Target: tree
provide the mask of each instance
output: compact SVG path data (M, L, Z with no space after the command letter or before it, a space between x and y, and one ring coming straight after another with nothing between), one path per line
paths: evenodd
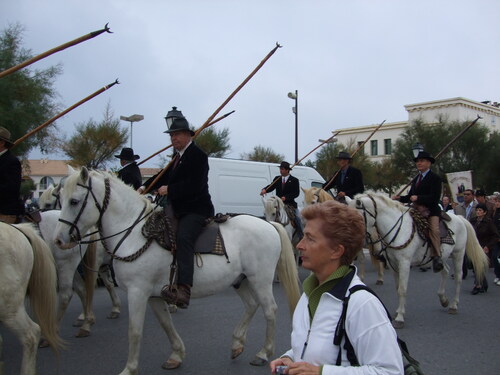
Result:
M497 132L490 133L488 127L478 122L465 133L437 159L433 169L444 179L446 173L468 170L473 170L473 179L475 186L480 186L491 193L500 186L499 168L500 148L498 144L500 136ZM422 144L425 150L435 156L458 134L471 122L448 122L440 118L436 125L430 125L418 120L407 127L395 144L393 157L394 167L407 176L407 182L416 174L413 160L412 145L418 142Z
M0 116L2 123L11 133L12 139L16 140L54 116L57 112L58 106L55 101L57 94L54 88L55 79L62 71L61 66L57 65L41 70L34 70L27 67L0 79ZM29 49L22 48L22 39L23 27L18 24L7 27L0 35L0 71L3 71L34 56ZM44 151L51 151L55 146L54 142L55 136L55 125L50 125L13 148L13 152L19 156L24 157L33 147L39 147Z
M284 160L284 155L275 153L271 148L267 148L259 145L254 147L253 151L247 154L241 154L241 158L245 160L257 161L264 162L278 163Z
M225 128L217 131L213 128L206 128L197 136L195 140L197 145L210 157L222 158L230 151L229 138L229 130Z
M377 191L382 190L390 196L397 192L395 190L408 182L407 175L403 174L399 169L394 167L394 163L392 158L386 158L380 162L372 163L372 169L369 178L364 179L365 184L365 188Z
M104 112L104 117L100 124L91 119L89 121L81 123L76 126L76 134L72 136L69 140L61 142L61 147L64 153L71 159L71 163L75 166L84 166L94 169L104 168L109 161L113 159L113 155L119 151L128 140L127 129L120 129L120 123L119 119L115 118L109 103L108 103Z

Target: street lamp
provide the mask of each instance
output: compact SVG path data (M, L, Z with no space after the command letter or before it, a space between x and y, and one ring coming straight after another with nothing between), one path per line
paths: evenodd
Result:
M289 98L295 100L295 106L291 108L293 109L292 110L295 115L295 163L297 163L298 159L298 90L295 90L295 93L289 92L288 95Z
M144 116L143 115L135 114L127 117L125 116L120 116L120 120L126 121L130 122L130 148L132 148L132 126L134 122L138 122L143 120L144 118Z
M424 147L418 142L412 146L412 148L413 154L415 158L417 157L420 152L424 151Z
M328 143L328 144L332 143L336 143L338 141L337 137L333 137L332 139L326 140L322 139L318 139L318 142L323 143Z
M172 110L169 111L165 117L165 120L167 125L167 129L170 129L170 127L175 119L178 118L185 118L181 111L177 110L177 107L173 105Z

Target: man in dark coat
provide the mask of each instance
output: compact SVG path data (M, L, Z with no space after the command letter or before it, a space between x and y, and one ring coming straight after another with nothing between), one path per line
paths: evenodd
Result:
M443 263L441 257L441 247L439 227L439 218L441 214L441 210L439 203L442 190L442 183L441 178L429 169L435 160L428 152L421 151L414 160L419 174L412 180L410 190L407 196L393 196L393 199L398 200L403 203L410 203L425 216L428 218L429 228L429 238L434 272L440 272L443 268Z
M161 295L169 304L174 304L181 308L188 308L190 297L190 291L193 283L194 261L194 248L195 242L205 224L206 219L214 215L214 209L208 187L208 176L209 168L207 155L192 141L193 132L189 129L189 124L185 118L176 118L166 133L170 134L172 144L175 150L170 166L155 184L150 188L157 189L159 196L167 196L169 201L178 220L178 226L176 235L177 253L178 277L176 286L166 285L162 288ZM144 185L148 186L155 180L156 176L152 176ZM139 192L143 191L145 187L140 187Z
M280 171L280 176L275 176L271 184L268 185L262 189L260 195L264 195L269 192L276 190L276 194L283 202L286 206L290 206L294 208L296 229L300 238L303 238L303 229L302 224L295 200L300 194L300 185L298 179L290 174L290 165L287 161L282 161L279 167Z
M10 149L13 145L10 132L6 128L0 127L0 221L8 223L14 223L18 222L24 213L24 206L20 196L20 190L22 175L22 170L20 161L15 155L10 152Z
M335 188L337 192L337 200L345 203L345 196L352 198L357 194L363 193L364 189L362 174L360 170L351 166L350 163L352 159L348 152L342 151L337 157L337 163L340 169L340 171L333 180L329 180L321 186L325 190Z
M131 186L136 190L142 185L142 178L140 170L136 162L140 157L134 154L133 148L123 148L120 154L114 156L120 159L120 163L122 167L118 172L118 177L125 183Z

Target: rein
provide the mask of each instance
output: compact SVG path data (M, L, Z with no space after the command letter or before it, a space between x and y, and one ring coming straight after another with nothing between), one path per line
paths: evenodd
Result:
M86 189L88 189L80 210L75 218L74 222L70 222L66 220L59 218L59 221L70 226L69 236L80 244L87 244L99 241L101 241L106 252L114 259L115 259L127 262L131 262L135 260L144 253L147 248L151 245L153 239L147 239L146 243L141 248L131 255L124 257L116 255L116 253L121 245L129 235L138 223L148 217L154 210L154 208L144 215L147 205L146 202L138 217L130 227L109 236L103 236L102 220L103 216L109 205L111 191L109 178L104 178L105 188L105 193L101 207L92 189L92 179L89 177L88 185L78 184L77 185ZM88 198L91 193L96 207L99 212L99 217L97 223L98 230L88 234L82 237L77 225L78 222L87 204ZM105 240L124 233L125 231L125 235L118 242L113 251L110 251L105 241ZM95 240L82 241L82 238L90 236L98 232L101 237ZM78 233L76 238L72 233L74 229Z

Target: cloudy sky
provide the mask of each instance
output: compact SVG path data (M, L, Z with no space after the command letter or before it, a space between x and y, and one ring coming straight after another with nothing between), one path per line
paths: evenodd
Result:
M57 122L62 132L71 135L75 124L90 119L100 120L108 100L117 117L141 113L145 119L133 127L133 149L143 158L169 144L164 117L172 106L177 106L194 126L199 127L224 101L278 42L283 46L219 114L237 111L214 127L229 129L231 150L227 157L238 158L258 145L271 148L293 162L294 154L294 101L287 97L288 92L298 90L299 142L299 158L318 145L318 138L327 138L334 129L380 123L407 120L403 105L460 96L479 101L500 99L500 47L500 0L352 0L348 1L322 0L187 0L183 1L163 0L2 0L0 6L0 28L18 22L25 27L24 46L37 54L103 27L107 22L114 34L105 34L35 63L31 68L41 68L60 63L64 68L56 83L61 108L66 108L119 77L121 83L68 114ZM146 165L157 167L158 159L153 159ZM131 129L129 123L123 122L123 128Z

